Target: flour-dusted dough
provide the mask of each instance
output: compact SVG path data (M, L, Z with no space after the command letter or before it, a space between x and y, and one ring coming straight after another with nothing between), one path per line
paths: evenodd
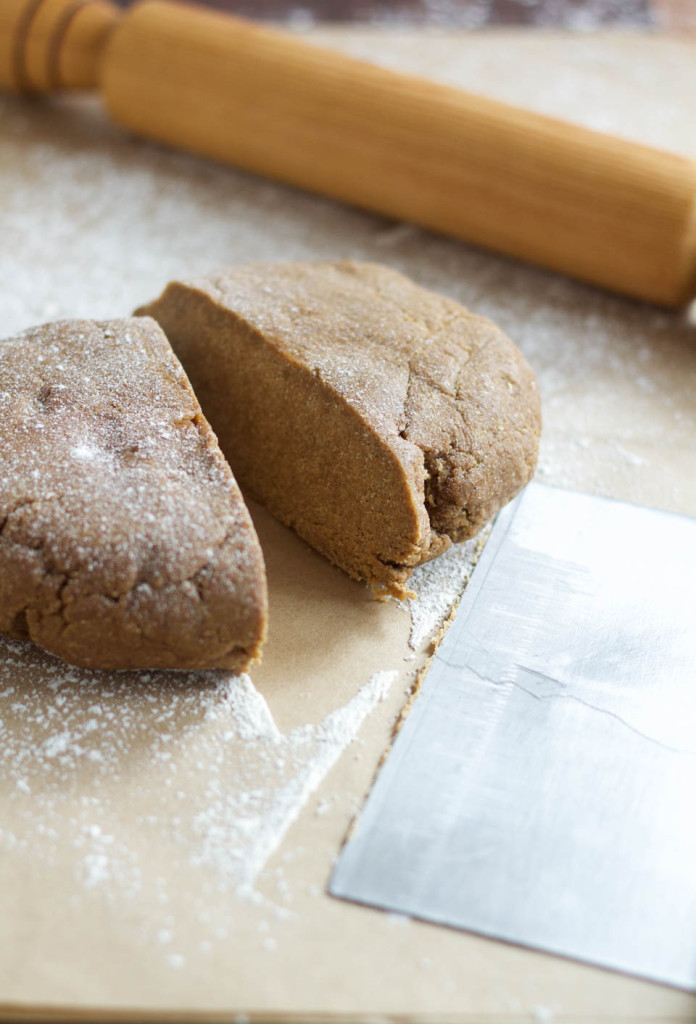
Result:
M139 311L155 318L167 333L242 485L280 519L346 572L400 596L411 569L456 542L472 536L530 480L536 463L541 408L533 374L518 349L493 323L379 265L342 262L240 266L185 283L171 283L158 300Z
M222 668L242 670L257 658L267 625L265 572L258 540L238 488L188 382L163 333L152 320L138 318L107 322L69 321L50 324L0 342L0 633L32 641L70 663L96 668Z

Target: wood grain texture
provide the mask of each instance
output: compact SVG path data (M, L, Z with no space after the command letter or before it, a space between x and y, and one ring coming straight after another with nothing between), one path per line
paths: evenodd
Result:
M132 9L114 34L107 51L102 84L108 110L117 121L137 133L384 214L409 221L625 294L671 306L683 304L692 294L696 248L695 228L696 166L690 161L589 131L480 97L313 47L297 37L201 9L154 0L146 0Z

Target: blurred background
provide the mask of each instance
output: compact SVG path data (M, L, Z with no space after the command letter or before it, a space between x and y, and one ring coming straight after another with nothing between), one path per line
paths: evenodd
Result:
M208 4L246 17L295 24L298 28L324 22L366 22L395 26L402 24L438 27L476 28L499 25L556 28L583 31L612 27L623 28L696 29L696 0L205 0ZM130 0L120 0L125 6Z

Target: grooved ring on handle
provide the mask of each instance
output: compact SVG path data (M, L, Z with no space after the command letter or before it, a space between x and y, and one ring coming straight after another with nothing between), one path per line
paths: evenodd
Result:
M92 0L29 0L22 5L15 23L11 28L11 65L9 76L12 88L16 91L28 95L46 93L62 87L60 72L60 61L64 40L75 17Z
M14 87L18 92L25 93L32 91L26 73L25 57L26 51L26 46L32 22L43 0L30 0L23 7L15 29L13 44L11 63L13 82Z
M46 80L49 90L58 89L63 84L60 79L60 59L63 42L73 20L76 16L92 0L76 0L71 6L65 8L56 26L48 49L46 61Z

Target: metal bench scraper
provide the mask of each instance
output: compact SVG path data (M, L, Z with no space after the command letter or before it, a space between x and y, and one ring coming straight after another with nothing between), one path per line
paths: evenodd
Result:
M497 520L454 619L336 867L329 890L335 895L692 990L696 983L696 519L533 484Z

